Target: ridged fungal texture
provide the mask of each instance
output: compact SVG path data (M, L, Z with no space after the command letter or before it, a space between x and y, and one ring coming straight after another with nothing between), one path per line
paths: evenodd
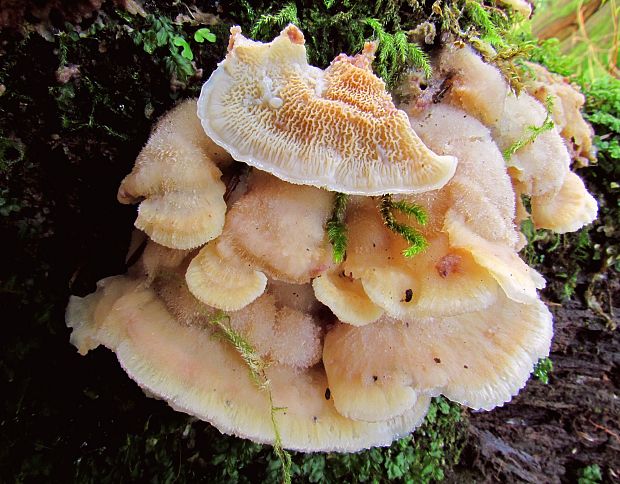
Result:
M252 41L242 36L239 28L233 28L228 53L203 87L198 104L198 113L206 133L237 160L273 174L281 179L294 184L311 185L349 194L376 195L387 193L415 193L441 188L453 175L457 160L451 156L438 156L425 146L411 127L405 113L395 107L383 81L373 74L370 66L374 55L374 44L368 44L362 53L354 57L339 55L325 71L308 65L303 33L290 24L275 40L267 44Z
M431 398L440 394L475 409L490 409L509 401L525 384L537 361L548 354L552 335L551 315L536 293L546 282L517 255L524 242L517 223L530 215L536 225L562 232L575 230L594 219L598 207L579 177L570 170L570 156L561 135L575 132L566 120L560 133L539 101L527 94L513 95L498 70L482 61L471 49L447 45L434 61L434 76L423 91L412 86L408 104L396 108L382 81L372 74L373 45L354 57L339 55L324 72L307 64L303 33L289 25L271 44L250 41L233 27L228 54L203 88L201 99L182 103L161 119L118 193L124 203L140 202L136 226L148 236L126 275L102 279L96 292L84 298L71 297L66 315L72 342L82 354L101 344L114 351L124 369L141 387L178 409L210 422L223 432L302 451L353 451L389 443L421 424ZM338 230L339 256L333 257L331 230ZM521 202L521 195L530 197L531 215ZM411 249L415 237L424 242Z
M118 198L121 203L140 203L135 225L157 243L174 249L189 249L197 247L218 236L222 231L226 206L224 201L225 185L220 179L222 173L217 165L220 160L226 161L230 157L221 148L217 147L203 134L198 120L195 115L195 101L186 101L170 112L158 123L146 145L139 155L133 170L122 182L118 192Z

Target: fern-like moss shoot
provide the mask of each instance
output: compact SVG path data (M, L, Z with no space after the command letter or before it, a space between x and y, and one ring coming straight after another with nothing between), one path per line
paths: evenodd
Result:
M346 206L349 199L348 195L341 193L336 193L334 203L334 208L331 217L326 224L326 229L328 238L332 246L334 262L341 263L344 259L346 253L347 241L348 243L346 228L344 221L346 210Z
M290 454L283 448L279 429L276 418L277 412L285 410L285 408L274 406L270 383L265 371L268 366L268 364L256 351L251 343L241 334L234 329L230 324L230 316L219 310L209 322L219 331L216 334L232 345L242 358L249 370L252 382L260 389L267 392L270 404L270 416L274 432L274 441L273 448L280 461L282 469L282 479L285 484L291 484L291 468L292 462Z
M543 133L552 129L554 125L551 115L553 107L553 97L548 96L545 103L547 113L546 117L541 126L529 126L527 129L527 134L507 148L503 153L503 157L507 161L519 150L535 141L538 136Z
M390 230L404 238L410 245L402 252L405 257L410 258L422 252L428 247L428 243L424 236L410 226L399 222L394 217L393 210L397 210L416 220L419 224L423 225L427 223L427 214L421 206L408 202L403 201L397 202L393 201L391 195L383 195L379 207L384 223Z

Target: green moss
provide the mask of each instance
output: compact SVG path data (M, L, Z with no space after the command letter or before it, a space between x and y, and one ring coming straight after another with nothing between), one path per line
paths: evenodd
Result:
M562 54L559 46L560 44L558 40L553 38L538 42L533 39L533 37L529 37L529 43L531 47L530 61L546 66L552 72L565 76L572 76L575 71L575 62L567 56Z
M379 210L385 225L388 229L402 237L410 245L402 251L404 257L411 258L427 249L428 243L424 236L412 227L406 224L397 221L393 212L397 211L402 213L410 219L414 220L419 224L424 226L427 222L427 214L421 206L404 201L394 202L390 195L383 195L379 205Z
M544 384L549 384L549 375L553 370L553 364L551 360L547 357L540 359L534 369L533 375L537 379Z
M595 464L584 467L579 472L578 484L597 484L601 482L603 478L600 466Z
M13 139L6 137L0 137L0 173L4 173L10 170L24 160L25 152L25 145L19 140Z
M345 221L346 207L349 199L348 195L341 193L336 193L334 200L334 206L331 218L327 222L325 227L328 238L332 246L333 259L335 263L340 263L344 260L346 253L347 241L347 231Z
M463 444L463 432L464 426L459 407L448 403L443 397L433 401L423 425L413 436L408 436L393 443L390 447L383 449L378 448L354 454L321 454L305 456L299 464L300 474L308 476L309 482L406 482L425 483L443 479L446 469L457 463Z
M481 34L480 39L496 48L501 48L505 46L505 42L500 34L498 27L494 21L489 10L485 9L483 2L479 2L475 0L469 0L465 2L465 11L467 16L479 30Z
M80 482L113 482L126 481L189 482L206 481L214 483L239 483L260 482L277 484L281 482L280 460L270 447L219 434L216 430L200 422L194 422L180 414L166 415L155 411L138 432L128 434L120 444L117 452L111 453L105 447L91 450L91 454L80 458L75 470L75 479ZM433 401L424 423L414 435L405 437L384 448L375 448L353 454L322 453L306 454L293 452L291 466L293 482L328 483L391 482L402 483L427 483L443 479L446 473L458 460L464 445L465 422L458 406L440 398Z
M435 32L448 31L456 38L470 43L491 60L497 60L504 67L519 51L505 39L512 20L510 14L491 3L472 0L462 0L455 2L424 3L401 0L385 0L377 2L348 1L340 2L329 1L306 3L287 3L276 8L265 2L256 2L252 7L246 2L240 2L232 9L243 28L254 38L265 41L272 40L288 22L296 25L304 32L307 43L310 63L324 67L337 55L342 52L352 54L361 51L365 42L373 40L378 43L377 55L374 65L375 72L392 88L397 84L406 69L413 67L430 76L429 52L433 49L438 36L431 36L424 41L430 44L420 45L413 40L421 23L432 24Z
M8 189L0 189L0 216L7 217L13 212L19 212L22 208L17 199L11 198L10 194Z
M379 19L369 18L364 22L373 29L373 37L377 42L377 59L374 65L374 69L379 76L383 78L389 87L393 87L396 83L401 72L404 67L413 67L421 70L428 79L432 75L432 70L428 54L417 44L408 40L407 33L401 30L398 30L392 34L388 33Z

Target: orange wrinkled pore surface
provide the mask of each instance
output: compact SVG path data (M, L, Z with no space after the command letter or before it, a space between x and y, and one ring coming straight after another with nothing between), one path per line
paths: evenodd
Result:
M395 107L389 94L385 89L385 84L370 71L356 66L347 59L336 61L328 68L325 79L325 89L319 98L299 72L290 72L286 86L279 93L284 102L281 108L273 109L261 104L249 108L265 123L263 127L257 126L253 129L265 129L279 133L283 144L287 144L286 138L294 140L295 145L300 147L300 154L313 150L320 146L336 146L342 159L357 159L388 164L398 164L400 160L408 160L421 157L412 141L410 135L411 130L407 116ZM234 92L234 97L246 96L239 92Z

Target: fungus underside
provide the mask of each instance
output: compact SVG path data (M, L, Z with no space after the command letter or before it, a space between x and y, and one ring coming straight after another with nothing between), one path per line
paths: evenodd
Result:
M547 110L546 118L540 126L528 126L526 134L515 142L505 150L502 153L505 160L508 161L516 152L535 141L538 136L543 133L550 130L554 127L554 123L552 119L553 100L552 96L548 96L545 102L546 112Z
M222 338L232 345L241 357L248 368L252 382L261 390L267 392L270 406L270 416L274 433L274 440L273 449L281 463L282 473L282 481L286 484L291 484L291 471L292 461L291 456L282 446L281 436L279 430L276 418L276 413L285 410L285 407L275 407L273 403L273 397L271 389L271 385L265 371L269 364L256 351L251 343L246 339L230 325L230 317L222 311L218 311L208 322L217 329L216 336Z
M428 216L424 209L419 205L404 201L400 201L394 202L391 195L382 195L379 206L379 210L383 219L384 223L390 230L404 238L410 245L402 253L405 257L410 258L424 251L427 247L428 243L424 236L410 226L397 221L393 213L394 209L406 215L410 218L414 218L421 226L427 224Z

